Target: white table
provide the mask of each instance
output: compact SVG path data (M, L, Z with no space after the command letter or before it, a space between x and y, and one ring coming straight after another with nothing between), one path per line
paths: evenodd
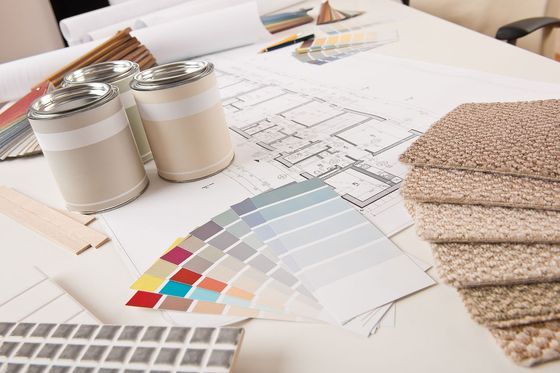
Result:
M252 320L242 323L246 329L246 336L235 372L386 372L398 371L421 372L508 372L525 371L507 359L496 344L488 331L471 320L454 289L444 285L438 285L398 303L396 327L382 329L368 340L329 326L313 324ZM97 250L90 250L79 256L72 256L6 217L0 214L0 270L10 267L37 265L83 304L105 323L165 323L158 312L121 306L129 294L127 290L133 279L119 257L112 242ZM343 9L359 9L381 13L389 9L402 16L402 22L398 22L400 41L376 49L372 52L482 70L523 78L560 83L560 64L387 0L340 1L333 2ZM60 207L64 205L44 158L40 157L0 162L0 184L10 186L50 205ZM391 238L402 248L431 263L431 254L427 243L419 241L412 227ZM533 371L556 372L560 369L560 362L539 366ZM103 229L98 222L93 227ZM430 274L437 276L432 268Z

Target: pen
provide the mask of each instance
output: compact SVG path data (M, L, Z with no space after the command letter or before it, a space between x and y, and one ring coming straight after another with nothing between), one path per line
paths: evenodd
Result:
M314 34L309 34L303 35L299 34L295 34L288 37L259 51L259 53L263 53L278 49L300 42L308 40L314 38Z

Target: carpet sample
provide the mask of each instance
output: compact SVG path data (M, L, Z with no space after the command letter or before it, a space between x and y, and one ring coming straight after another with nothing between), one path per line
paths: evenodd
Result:
M540 282L560 281L560 244L530 244L498 243L494 244L482 243L431 243L432 251L439 276L443 282L455 287L471 287L476 286L524 284Z
M501 329L489 329L508 357L518 364L524 366L532 366L538 364L560 359L560 321L549 321L551 322L538 323Z
M404 152L400 158L402 162L416 166L427 166L490 172L555 180L560 180L560 120L560 100L542 100L540 101L496 103L474 103L462 104L438 121Z
M430 202L460 204L478 204L482 205L540 209L560 210L560 182L531 178L483 172L427 167L412 167L409 171L403 184L400 189L403 198L419 202Z
M433 242L476 242L497 243L502 242L525 243L560 243L560 211L526 209L472 205L439 204L433 203L415 203L407 200L407 207L416 220L417 233L422 239Z
M464 288L457 289L462 298L464 304L472 318L479 323L487 327L500 328L554 320L560 320L560 283L554 282L522 285L500 286L491 286Z

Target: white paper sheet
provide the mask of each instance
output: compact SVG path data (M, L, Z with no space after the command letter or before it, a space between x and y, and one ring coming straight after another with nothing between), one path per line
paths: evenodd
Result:
M87 32L124 21L130 18L175 5L189 0L131 0L123 3L103 8L64 19L60 21L60 28L63 35L69 45L79 44Z
M32 87L71 61L82 55L102 42L102 41L94 42L60 49L0 64L0 102L14 100L18 99L29 92Z
M101 323L95 317L63 289L37 268L18 268L8 269L0 274L0 284L11 284L2 290L0 297L0 321L25 322L77 323Z

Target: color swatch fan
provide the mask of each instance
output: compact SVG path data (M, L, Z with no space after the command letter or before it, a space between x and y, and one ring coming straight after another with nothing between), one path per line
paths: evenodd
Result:
M366 336L370 335L394 301L433 284L433 280L417 265L353 207L320 179L311 179L298 183L291 183L240 202L194 230L186 237L177 239L132 286L134 293L127 305L140 307L229 316L235 316L292 321L303 321L333 324ZM372 323L364 322L364 314L367 320L371 316Z
M317 25L332 23L342 21L346 19L358 16L364 13L363 11L342 11L334 9L330 4L328 0L325 0L321 5L318 16L317 21Z

